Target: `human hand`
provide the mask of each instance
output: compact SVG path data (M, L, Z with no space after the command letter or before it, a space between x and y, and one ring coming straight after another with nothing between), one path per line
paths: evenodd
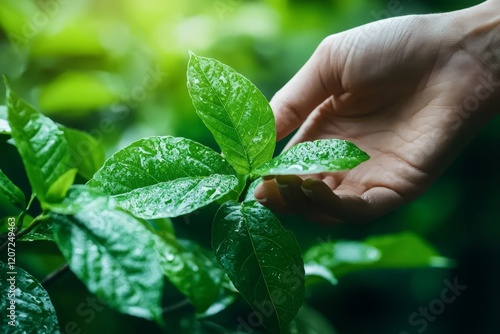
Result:
M338 138L352 141L371 156L370 160L349 171L313 175L302 178L295 176L278 176L266 179L254 192L261 203L278 212L299 214L308 219L325 223L352 222L364 222L380 216L421 195L454 159L487 121L493 116L500 105L500 31L499 1L491 0L478 6L451 13L400 17L380 21L330 36L323 41L307 63L272 99L271 105L275 113L278 141L300 127L285 149L300 142L329 138Z

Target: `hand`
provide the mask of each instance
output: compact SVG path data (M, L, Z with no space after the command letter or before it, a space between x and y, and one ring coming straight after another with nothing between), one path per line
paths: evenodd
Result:
M500 33L499 2L493 0L466 10L443 14L399 17L376 22L328 37L323 41L307 63L272 99L271 105L275 113L278 141L300 126L299 130L287 144L287 148L301 142L327 138L348 139L369 154L371 159L350 171L313 175L301 178L297 176L280 176L268 178L256 189L255 196L261 203L278 212L299 214L308 219L325 223L352 222L364 222L380 216L421 195L445 169L499 108L500 66ZM465 22L484 22L483 26L469 25Z

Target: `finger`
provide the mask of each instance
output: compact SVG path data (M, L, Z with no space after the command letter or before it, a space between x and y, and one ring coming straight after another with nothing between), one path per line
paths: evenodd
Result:
M335 223L335 220L325 214L325 212L316 206L312 202L303 191L302 187L303 181L300 177L293 175L287 176L278 176L276 179L277 186L289 212L293 213L310 221L330 224Z
M339 138L339 134L334 134L332 130L332 125L334 122L335 107L333 101L333 97L330 96L311 112L307 119L302 123L299 129L289 141L283 149L285 151L295 145L302 142L323 139Z
M261 204L278 213L286 214L291 212L287 208L274 179L264 179L262 183L257 186L254 192L255 197Z
M360 195L345 193L341 195L335 194L327 185L320 181L316 182L307 181L303 183L302 187L305 195L310 199L312 204L331 218L333 224L341 221L355 223L364 223L379 217L389 212L406 202L398 193L391 189L383 187L372 188Z
M303 180L299 177L295 175L278 175L275 180L277 187L284 202L288 210L289 211L299 215L306 215L309 211L310 200L305 195L302 190L301 187Z
M332 35L324 40L318 47L311 57L301 69L297 73L271 100L271 105L275 114L277 133L277 139L281 140L299 126L313 110L330 96L342 93L341 77L338 66L333 58L333 49L337 43L335 35Z

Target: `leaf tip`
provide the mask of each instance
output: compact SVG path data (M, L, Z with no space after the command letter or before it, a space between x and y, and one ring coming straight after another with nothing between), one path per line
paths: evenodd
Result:
M9 96L9 95L11 91L10 84L8 79L6 75L4 74L3 73L2 78L3 79L6 89L6 96L8 100Z

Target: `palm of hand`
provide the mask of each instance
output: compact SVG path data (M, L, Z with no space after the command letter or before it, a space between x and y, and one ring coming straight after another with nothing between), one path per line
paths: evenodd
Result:
M472 133L457 113L471 87L460 82L465 77L472 79L483 70L476 60L425 31L424 17L404 17L366 26L331 37L323 43L309 62L283 90L298 92L312 88L314 78L307 77L307 72L319 75L318 96L307 96L294 106L278 94L272 102L278 125L283 122L287 125L278 129L278 137L282 138L297 125L304 122L287 147L300 142L324 138L340 138L350 140L370 155L371 159L352 170L339 173L314 175L312 180L289 176L266 181L256 192L257 198L265 198L265 205L282 212L294 212L320 222L363 221L377 217L418 196L437 178L472 137ZM375 33L385 38L366 38ZM289 110L285 114L279 110Z

